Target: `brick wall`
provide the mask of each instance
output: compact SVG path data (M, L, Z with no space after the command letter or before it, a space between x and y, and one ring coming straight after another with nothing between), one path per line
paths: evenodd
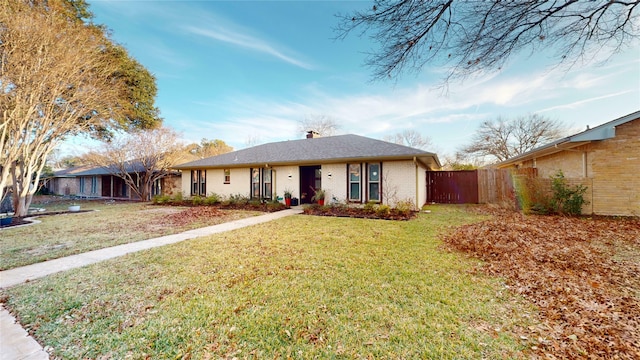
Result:
M592 148L589 154L592 159L593 197L593 212L597 214L610 215L631 215L640 216L640 118L616 127L616 136L611 139L592 144Z
M570 184L582 184L588 187L585 197L590 203L583 208L583 213L592 213L602 215L615 215L640 216L640 118L616 127L616 134L614 138L598 141L566 151L538 158L524 162L523 167L538 167L539 178L548 178L556 174L560 168Z

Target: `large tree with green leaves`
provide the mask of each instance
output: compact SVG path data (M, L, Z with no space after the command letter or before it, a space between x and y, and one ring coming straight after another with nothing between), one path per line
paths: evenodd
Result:
M25 215L35 192L47 158L60 142L72 135L85 134L98 138L108 138L113 129L151 128L161 123L158 110L154 104L156 89L154 77L119 45L110 40L104 27L88 22L89 13L85 2L81 0L52 0L46 1L0 0L0 112L2 119L0 126L0 197L4 197L9 183L13 190L15 212L17 216Z
M593 1L563 0L507 1L503 0L467 1L439 0L435 1L413 0L377 0L365 10L342 15L337 30L338 37L344 37L353 32L369 35L379 45L369 56L366 63L373 68L375 79L393 78L405 71L418 72L426 65L446 68L445 81L498 70L515 55L523 51L535 52L547 49L555 49L556 63L572 64L577 61L590 60L602 54L606 57L620 50L637 46L640 37L639 0L618 1L604 0Z

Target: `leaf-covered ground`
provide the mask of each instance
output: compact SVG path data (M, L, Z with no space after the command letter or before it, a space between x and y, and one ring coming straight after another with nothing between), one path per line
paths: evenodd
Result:
M533 355L545 358L599 358L640 359L640 218L574 218L555 216L525 216L518 213L493 210L493 218L484 222L463 226L446 236L445 241L451 248L466 252L485 261L484 271L507 278L510 287L532 301L539 308L542 325L530 327L520 337L529 340Z

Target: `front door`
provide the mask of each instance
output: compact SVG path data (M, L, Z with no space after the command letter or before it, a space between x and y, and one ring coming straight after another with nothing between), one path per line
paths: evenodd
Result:
M314 195L316 189L321 189L321 165L315 166L300 166L300 204L307 204L312 203L311 199Z

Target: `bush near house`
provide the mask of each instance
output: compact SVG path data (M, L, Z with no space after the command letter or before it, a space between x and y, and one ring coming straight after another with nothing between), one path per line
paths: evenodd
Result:
M269 212L273 212L286 209L286 205L283 204L274 199L255 200L241 194L234 194L226 197L213 193L206 197L194 196L186 200L180 192L174 196L170 196L162 195L156 196L152 199L152 203L156 205L193 206L211 206L222 209L247 210Z
M562 214L574 216L579 216L582 212L582 207L589 203L583 198L588 188L581 184L570 186L562 171L558 170L555 174L548 179L544 179L527 177L518 177L514 178L517 199L521 209L526 214Z

